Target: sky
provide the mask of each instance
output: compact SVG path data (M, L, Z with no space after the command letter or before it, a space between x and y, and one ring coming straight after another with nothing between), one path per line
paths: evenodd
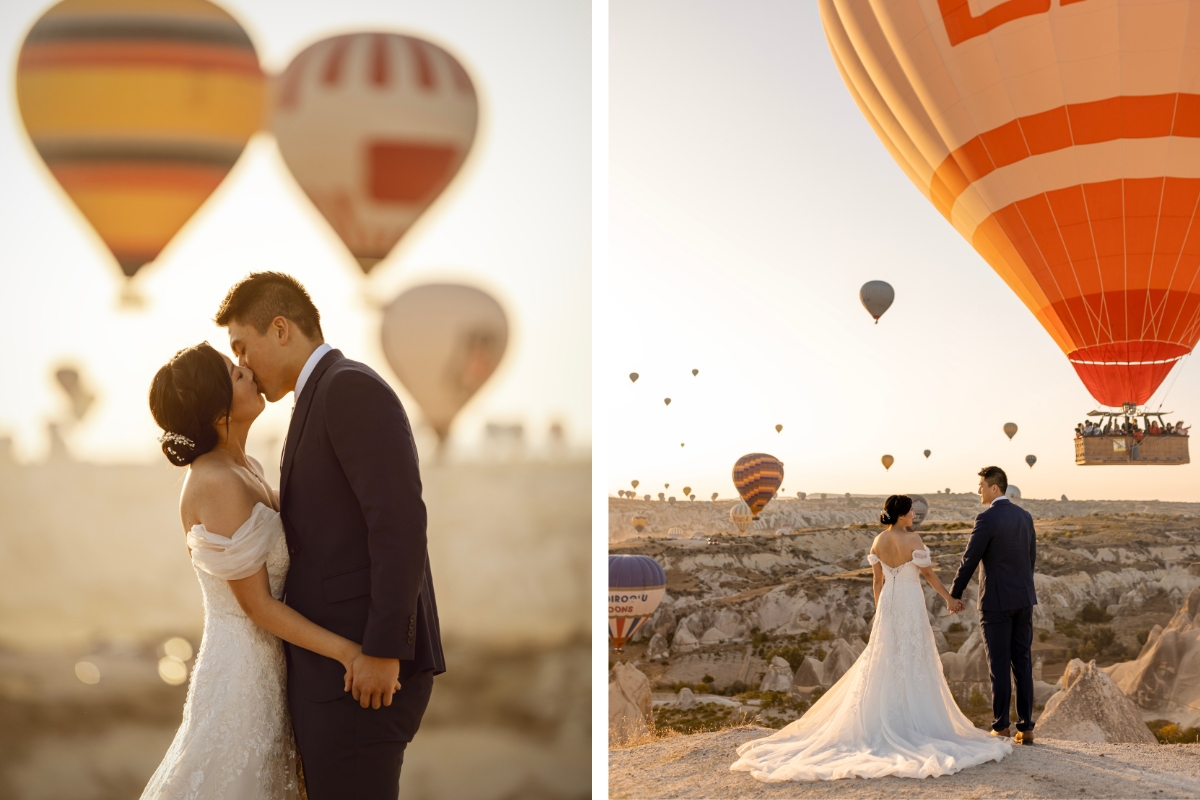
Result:
M768 452L784 462L786 492L882 493L975 491L981 466L997 463L1025 496L1038 498L1198 500L1197 464L1168 467L1079 467L1074 464L1073 429L1096 406L1065 357L1024 305L901 172L857 109L838 74L823 35L816 3L785 0L611 0L608 313L600 333L611 356L595 384L608 422L608 484L612 494L639 479L638 493L676 493L689 484L698 498L734 496L731 466L745 452ZM1200 365L1187 358L1148 404L1191 422L1200 410ZM876 326L857 298L860 285L878 278L895 286L896 302ZM1001 431L1010 420L1020 427L1012 442ZM889 472L879 462L884 453L896 458Z
M0 196L0 437L12 437L17 459L36 462L48 451L45 422L65 416L66 400L52 378L57 363L76 362L98 398L85 420L67 434L76 456L101 463L161 458L146 398L151 376L177 349L206 340L227 351L227 335L210 321L228 287L251 271L274 268L291 273L306 286L320 310L327 341L392 380L414 421L422 416L388 367L379 343L380 307L406 289L426 282L467 282L495 295L508 312L510 333L507 355L487 385L461 412L451 435L456 450L467 453L480 442L486 423L524 423L531 446L539 447L553 421L562 422L571 446L589 447L591 419L590 134L590 9L583 0L438 0L340 0L335 3L297 3L280 0L226 0L221 4L245 26L267 71L279 73L302 48L329 35L366 30L394 31L428 38L453 53L468 70L480 96L481 120L473 151L455 181L368 280L292 179L269 135L256 135L224 182L154 263L143 268L135 283L144 309L126 310L118 302L123 280L114 260L50 175L28 141L15 103L13 74L22 37L48 5L40 0L6 0L0 6L0 58L7 75L0 83L0 169L6 189ZM291 404L286 400L269 407L251 432L251 452L283 437ZM430 434L418 431L418 444L431 442Z

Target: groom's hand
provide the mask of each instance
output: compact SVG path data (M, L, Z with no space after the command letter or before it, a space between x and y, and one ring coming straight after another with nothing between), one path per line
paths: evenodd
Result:
M956 614L962 611L965 607L965 603L959 599L953 599L948 605L948 609L952 614Z
M393 694L401 687L398 680L399 670L399 659L394 659L373 657L360 653L351 664L352 681L351 694L363 709L369 707L376 709L391 705Z

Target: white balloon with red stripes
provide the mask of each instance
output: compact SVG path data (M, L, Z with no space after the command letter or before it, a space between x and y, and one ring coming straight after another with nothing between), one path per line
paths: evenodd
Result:
M369 32L336 36L318 41L299 53L276 80L271 128L290 172L366 273L387 255L455 177L471 149L475 137L479 113L475 87L463 66L446 50L424 39L392 33Z

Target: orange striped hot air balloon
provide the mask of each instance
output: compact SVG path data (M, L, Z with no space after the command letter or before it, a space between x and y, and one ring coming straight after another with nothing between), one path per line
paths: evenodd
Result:
M65 0L50 8L28 32L19 54L16 75L17 102L28 134L48 168L115 257L125 275L131 277L158 254L219 185L263 120L265 83L254 48L245 31L227 12L205 0Z
M749 508L754 519L758 520L758 515L778 491L783 479L783 464L776 457L763 453L752 453L743 456L736 461L733 470L733 481L741 497Z
M818 0L827 40L847 88L889 152L918 188L1010 286L1058 344L1093 397L1106 406L1144 403L1200 337L1200 146L1200 50L1194 45L1200 18L1199 1L1145 2L1134 0L888 0Z
M296 56L281 76L272 126L282 155L294 178L367 273L384 258L455 176L471 148L475 135L478 115L477 98L471 79L457 60L440 47L419 38L390 33L359 33L332 37L313 44Z

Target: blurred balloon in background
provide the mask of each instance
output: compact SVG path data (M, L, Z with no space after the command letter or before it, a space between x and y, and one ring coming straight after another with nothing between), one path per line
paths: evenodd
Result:
M493 374L504 355L508 341L507 318L500 304L487 293L470 286L455 284L429 284L406 290L384 309L381 333L383 349L393 371L421 408L426 420L444 445L456 414Z
M1018 430L1018 427L1015 423L1009 422L1003 425L1003 431L1010 440L1015 436Z
M76 421L82 420L91 406L95 398L94 394L84 385L78 368L71 366L62 366L55 370L55 379L70 401L72 414Z
M890 470L890 467L894 464L894 459L892 455L884 454L881 459L881 463L885 466L885 470Z
M642 533L648 525L648 518L644 515L634 515L631 520L631 525L637 533Z
M745 502L739 502L733 506L730 511L730 519L740 533L744 533L746 529L753 522L753 516L750 508Z
M26 35L15 70L17 102L27 133L49 170L116 259L124 275L131 278L158 255L224 179L264 119L266 85L253 44L239 23L221 8L204 0L63 0L43 14ZM137 299L126 287L126 300Z
M295 179L367 274L383 259L457 174L474 142L479 112L474 84L461 64L442 48L419 38L390 33L374 32L342 35L320 40L297 55L279 77L271 125L283 158Z

